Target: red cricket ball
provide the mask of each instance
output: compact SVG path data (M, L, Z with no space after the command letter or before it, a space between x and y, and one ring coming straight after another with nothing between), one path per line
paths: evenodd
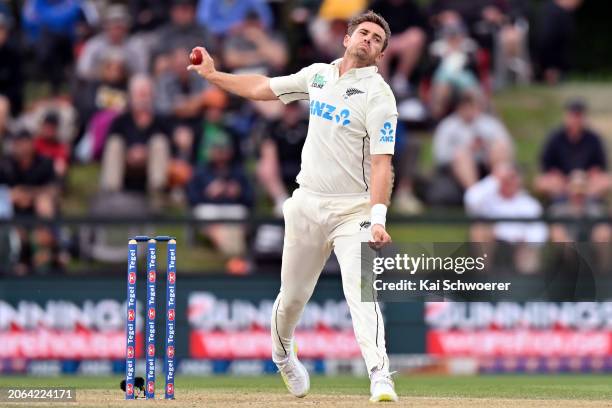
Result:
M199 65L202 63L203 59L203 55L200 49L193 49L191 53L190 54L190 58L191 64L195 65Z

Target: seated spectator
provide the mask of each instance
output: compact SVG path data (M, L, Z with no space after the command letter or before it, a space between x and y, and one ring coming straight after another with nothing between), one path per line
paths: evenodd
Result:
M523 189L521 175L513 165L503 162L495 165L492 173L467 189L464 198L466 211L470 216L486 218L536 218L542 216L542 207L539 202ZM472 227L470 234L473 242L487 242L496 240L513 243L525 242L530 243L542 243L546 241L548 235L546 225L542 223L497 222L491 225Z
M255 72L265 75L271 75L281 73L287 64L288 58L286 46L282 38L279 34L267 31L258 15L254 13L249 13L243 22L235 26L232 30L232 35L225 40L224 44L223 55L224 65L229 69L235 72Z
M470 92L478 92L479 86L476 74L476 58L477 44L466 35L465 29L461 23L445 25L442 29L442 37L431 44L430 51L433 60L432 64L434 68L431 93L430 108L432 116L436 119L441 119L450 109L453 98L463 93Z
M43 119L40 125L38 133L35 138L34 144L36 153L53 161L53 165L56 177L59 181L65 178L68 170L70 155L70 150L68 146L60 141L58 137L59 118L58 114L53 111L49 111Z
M241 164L244 160L241 143L241 135L235 130L230 127L231 122L237 122L236 117L232 111L228 108L229 100L228 94L216 87L210 87L203 93L203 103L205 108L203 128L194 143L196 154L195 160L198 165L207 164L211 156L211 142L216 140L219 137L224 137L232 141L233 150L232 159L232 164Z
M154 40L152 46L151 54L153 61L152 67L156 75L165 71L168 66L171 65L170 56L172 52L179 48L190 50L196 46L200 45L204 45L209 53L215 53L216 49L216 45L203 26L196 23L195 16L195 0L173 0L170 9L170 21L157 29L154 33Z
M128 110L116 118L111 125L102 160L101 187L103 191L112 192L120 192L125 190L141 192L145 191L149 193L151 206L158 209L163 203L163 191L166 187L170 152L168 139L164 123L161 117L155 114L153 107L154 96L152 80L146 75L136 75L130 79L129 88L129 103Z
M466 211L470 216L485 218L536 218L542 216L542 206L522 188L521 176L515 167L511 164L502 162L495 165L492 174L473 185L466 192L464 198ZM509 222L505 221L492 224L477 224L472 226L470 230L470 238L471 242L486 243L501 242L514 245L517 250L514 255L515 265L520 271L526 273L535 271L537 267L535 250L538 246L546 242L548 237L548 230L545 224L541 222L526 223L522 222ZM492 252L488 250L487 255L491 256Z
M127 70L127 65L123 54L114 49L109 49L104 57L100 70L100 79L87 82L75 90L74 99L79 118L78 133L82 136L75 149L75 157L82 162L88 162L94 159L100 159L110 125L117 115L125 109L128 103L127 83L129 74Z
M455 113L443 120L436 128L433 139L433 151L437 174L431 184L431 188L429 192L429 201L435 204L461 204L462 192L470 187L483 177L489 174L494 163L511 161L513 154L512 140L504 125L495 117L483 112L478 97L470 93L462 95Z
M522 0L508 0L501 2L494 0L487 0L481 7L481 16L475 27L475 35L480 44L492 56L494 75L494 84L497 89L504 87L508 82L515 81L523 84L528 83L531 78L531 67L528 47L529 23L526 15L527 11L525 5Z
M198 96L200 107L198 115L188 122L184 121L175 126L172 132L172 158L169 170L169 182L173 200L178 203L184 202L184 187L192 177L194 164L206 164L210 156L210 141L215 139L220 134L232 140L234 149L233 163L241 163L242 159L240 152L240 139L225 126L224 112L228 104L228 95L217 87L209 87ZM205 109L203 121L201 115L201 109Z
M101 60L101 64L97 68L99 71L95 79L76 89L75 97L75 104L78 111L80 123L84 126L88 124L95 114L101 111L110 110L117 112L122 111L127 105L127 83L129 74L124 54L114 49L108 49Z
M553 201L563 201L567 199L568 191L568 177L573 170L580 170L586 172L588 181L586 194L590 199L601 200L606 192L610 189L610 177L606 174L607 166L606 151L601 137L587 126L585 118L587 108L585 102L577 99L569 101L566 105L563 126L552 131L543 149L541 156L541 165L543 173L535 179L535 188Z
M227 35L235 26L243 22L249 13L253 12L257 14L261 20L265 28L272 28L273 16L268 4L263 0L199 0L197 10L197 20L200 25L207 28L211 33L221 36Z
M79 21L82 17L81 2L72 0L28 0L24 3L22 18L27 41L35 53L37 60L36 66L41 68L40 74L49 82L54 93L60 90L60 86L65 82L66 69L72 65L73 57L73 46Z
M75 142L77 118L78 115L73 102L68 97L53 97L49 98L36 99L15 121L19 129L27 129L31 134L36 135L42 122L49 112L53 111L56 115L58 121L57 130L57 137L60 142L70 147Z
M52 161L36 153L30 132L23 130L16 134L11 143L11 153L6 159L0 162L0 184L9 186L13 212L18 215L25 215L41 217L47 219L53 219L58 211L58 190ZM15 268L16 273L20 275L29 273L32 268L38 273L46 273L59 271L67 262L66 255L60 249L54 233L48 226L34 228L34 232L22 227L17 229L21 249L18 262Z
M306 138L308 127L308 119L307 110L298 103L286 105L281 118L268 124L263 132L263 140L260 147L260 158L257 164L257 178L274 204L274 215L282 218L282 205L297 186L296 178L300 170L301 152Z
M551 85L558 83L562 75L570 66L570 48L571 42L576 30L573 13L581 4L583 0L548 0L542 7L539 18L536 25L537 31L536 46L540 72L545 82Z
M549 208L549 213L552 217L565 219L565 222L557 222L551 225L551 241L555 243L577 243L592 242L591 246L581 245L584 255L592 256L590 263L594 271L610 271L610 264L612 257L609 247L612 237L612 227L607 223L602 222L596 223L592 222L593 219L607 217L608 209L606 204L589 196L589 178L587 173L581 170L573 170L568 177L567 196L565 200L553 203ZM568 247L560 245L559 262L577 262L569 256L575 251L562 251L573 247Z
M389 80L393 90L399 96L406 95L410 89L409 81L420 58L427 39L426 29L427 23L417 3L413 0L376 0L371 6L373 10L383 16L389 24L392 34L383 58L379 64L380 74ZM397 59L397 65L393 73L391 71L391 63Z
M185 67L189 64L189 51L184 48L177 48L171 52L171 62L170 69L159 76L156 82L156 88L155 109L161 114L176 119L179 123L199 127L201 119L202 107L202 95L205 85L204 80L198 75L191 71L187 71Z
M16 214L36 215L47 218L53 218L57 211L57 193L56 178L52 160L37 153L30 133L24 129L16 134L11 143L11 152L6 161L3 162L0 171L1 184L11 185L11 195Z
M129 15L125 6L119 4L115 4L108 7L104 19L104 31L86 42L78 59L76 68L78 77L83 80L88 81L99 79L100 70L99 69L105 56L112 50L122 53L129 69L129 73L141 73L146 72L148 65L148 57L146 53L146 48L138 40L129 37L130 19Z
M607 214L606 205L600 201L590 199L589 194L589 182L587 173L581 170L573 170L568 177L567 194L567 200L554 203L550 206L549 212L552 217L586 220L592 218L605 217ZM600 223L593 226L587 222L579 223L560 223L551 225L551 240L554 242L580 242L589 241L599 243L603 243L610 242L612 235L612 230L609 224Z
M23 89L24 83L22 75L22 56L17 44L11 36L12 20L9 15L4 13L0 9L0 96L5 95L11 102L12 116L18 115L21 111L23 103Z
M480 10L484 0L433 0L428 4L427 11L431 25L437 30L447 25L451 25L459 23L464 23L470 30L480 18Z
M225 134L216 134L209 142L209 159L207 164L198 166L194 176L187 186L187 196L195 217L202 219L212 220L221 218L226 219L244 219L248 215L249 209L253 204L254 200L253 190L241 165L232 163L233 149L231 140ZM217 249L227 256L241 256L245 254L246 248L244 227L239 224L210 224L203 228L204 234L210 238Z
M522 0L435 0L430 4L431 20L433 25L438 29L446 25L464 22L470 35L478 43L479 53L479 71L483 87L489 90L488 73L492 60L495 73L495 84L499 89L511 79L515 79L522 84L530 79L531 69L528 54L528 34L529 24L526 16L528 4Z

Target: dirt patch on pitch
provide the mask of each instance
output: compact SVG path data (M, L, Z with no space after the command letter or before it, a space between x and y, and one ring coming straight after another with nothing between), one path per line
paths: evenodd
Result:
M143 399L128 402L123 399L121 394L114 390L78 390L77 404L45 403L37 403L35 407L106 407L110 408L132 406L143 407L147 406L182 407L260 408L308 407L317 408L345 408L364 407L373 408L366 396L346 395L312 394L302 399L293 398L285 394L242 392L238 388L236 392L194 391L188 391L184 390L177 394L177 399L173 401L168 401L161 399L153 401L147 401ZM432 407L439 408L476 407L499 408L508 406L541 408L553 407L557 408L582 407L612 407L611 401L565 400L550 400L504 399L405 397L400 397L400 403L388 406L399 407ZM25 406L22 404L8 404L12 406Z

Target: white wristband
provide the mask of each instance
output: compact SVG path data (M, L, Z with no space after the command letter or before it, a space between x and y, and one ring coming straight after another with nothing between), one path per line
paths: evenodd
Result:
M387 207L383 204L378 203L373 206L372 205L370 219L372 226L378 224L383 225L381 226L385 227L386 219Z

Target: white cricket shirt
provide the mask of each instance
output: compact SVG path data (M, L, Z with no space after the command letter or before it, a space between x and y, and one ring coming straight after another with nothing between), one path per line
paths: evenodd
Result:
M310 100L310 117L307 137L302 152L301 170L296 179L300 186L312 191L325 194L351 194L368 193L370 188L371 154L393 154L396 134L397 112L395 99L390 88L378 73L375 66L351 69L340 78L339 71L340 58L330 64L317 63L307 67L292 75L271 78L270 87L284 104L297 100Z

